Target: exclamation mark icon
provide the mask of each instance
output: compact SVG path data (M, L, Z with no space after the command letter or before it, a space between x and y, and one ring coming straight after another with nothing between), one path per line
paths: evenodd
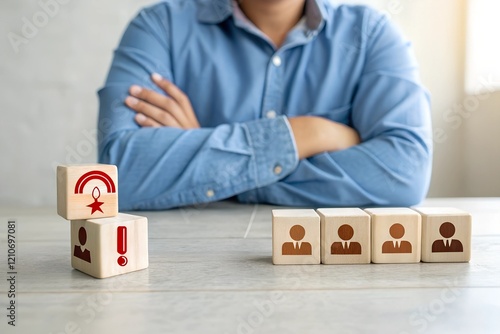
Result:
M127 227L125 226L121 226L117 227L117 251L121 256L118 257L117 262L120 266L124 266L127 265L128 261L127 257L123 256L126 254L127 250Z

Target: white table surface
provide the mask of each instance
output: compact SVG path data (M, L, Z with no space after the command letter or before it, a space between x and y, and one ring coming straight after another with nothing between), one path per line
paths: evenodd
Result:
M149 269L107 279L95 279L71 268L70 259L69 223L57 215L54 208L27 209L4 208L0 210L0 314L0 333L288 333L500 333L500 198L458 198L454 199L427 199L423 206L453 206L470 212L473 216L472 259L470 263L438 264L399 264L274 266L271 262L271 205L244 205L226 202L169 211L133 213L149 217ZM7 250L6 245L7 223L9 219L17 220L17 316L15 329L7 325Z

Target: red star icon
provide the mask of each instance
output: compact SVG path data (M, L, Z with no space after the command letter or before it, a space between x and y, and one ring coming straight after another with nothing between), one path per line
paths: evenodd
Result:
M97 211L101 211L99 212L103 213L102 208L101 210L100 206L105 203L104 202L100 202L96 200L95 201L95 202L91 204L90 204L86 206L92 208L92 210L91 214L92 214Z
M92 192L92 196L94 200L94 202L86 206L92 208L92 210L91 214L92 214L97 211L103 212L101 208L101 205L105 203L103 202L99 202L98 200L100 196L100 191L98 187L95 187Z

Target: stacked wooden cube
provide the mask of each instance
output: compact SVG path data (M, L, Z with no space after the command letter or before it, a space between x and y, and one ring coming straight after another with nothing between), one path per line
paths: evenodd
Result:
M147 268L148 264L148 222L146 217L135 216L118 212L118 176L117 167L113 165L96 164L92 165L57 166L57 211L60 216L70 221L71 227L71 261L72 267L96 278L105 278Z
M362 210L358 208L327 208L315 210L287 209L272 210L273 264L320 264L399 263L438 262L469 262L471 254L471 214L454 208L421 207L412 209L408 208L370 208Z

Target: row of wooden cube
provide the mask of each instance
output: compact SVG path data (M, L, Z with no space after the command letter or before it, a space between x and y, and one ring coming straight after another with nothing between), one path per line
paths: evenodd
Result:
M413 209L407 208L369 208L364 210L357 208L327 208L315 210L293 209L272 210L273 264L320 264L399 263L436 262L466 262L470 261L471 243L471 216L466 212L453 208L441 208L422 207Z
M146 217L118 213L118 176L117 167L113 165L97 164L88 164L86 165L66 165L57 167L57 210L59 215L71 222L71 261L72 267L96 278L104 278L148 268L148 222Z

